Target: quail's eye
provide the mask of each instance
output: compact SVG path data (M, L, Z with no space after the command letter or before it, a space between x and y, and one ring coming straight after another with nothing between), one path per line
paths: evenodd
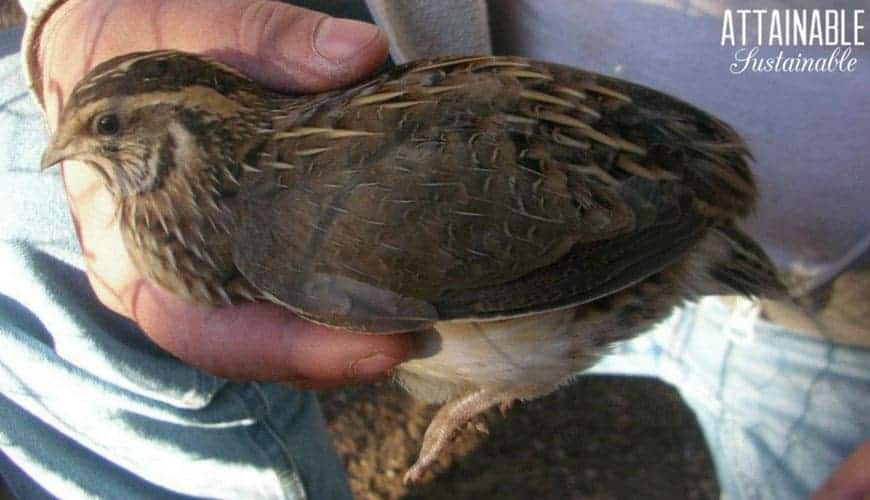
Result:
M136 69L144 80L148 80L157 79L165 76L169 69L169 62L165 59L157 59L159 60L144 61L143 63L137 64Z
M94 124L94 128L97 134L103 136L109 136L114 135L120 131L120 121L117 115L113 113L105 113L96 117Z

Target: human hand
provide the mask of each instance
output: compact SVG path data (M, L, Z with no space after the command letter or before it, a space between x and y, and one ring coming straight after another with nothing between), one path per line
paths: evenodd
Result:
M71 0L52 13L41 32L36 60L35 91L42 100L50 126L54 129L64 102L78 80L92 67L118 54L168 48L208 54L281 91L300 93L322 91L352 83L377 67L386 58L387 44L383 33L367 24L330 18L317 12L273 2L253 0L200 1L121 0L101 2ZM340 331L306 322L284 309L270 304L250 304L216 309L187 303L144 279L134 267L121 238L113 200L95 170L76 162L65 162L62 175L91 284L100 300L109 308L136 321L153 341L183 360L206 371L226 378L289 382L312 388L373 379L408 356L409 344L406 336L369 336Z
M870 440L867 440L843 462L837 468L814 494L813 500L870 500Z

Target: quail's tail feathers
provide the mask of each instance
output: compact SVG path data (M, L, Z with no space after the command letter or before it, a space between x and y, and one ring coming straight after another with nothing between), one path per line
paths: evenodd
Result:
M688 259L692 277L689 287L693 293L700 295L720 295L739 294L751 297L774 299L786 297L787 289L778 276L776 268L759 245L730 222L721 222L711 228L708 234L700 244L698 250Z

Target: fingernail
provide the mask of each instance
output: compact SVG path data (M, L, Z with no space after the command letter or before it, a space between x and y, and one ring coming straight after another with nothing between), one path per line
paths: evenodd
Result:
M396 365L400 361L395 358L379 353L356 361L352 362L346 371L347 378L352 379L361 379L372 378L387 371Z
M352 20L336 18L325 18L317 27L314 37L315 50L322 56L329 60L337 62L350 58L367 46L380 35L380 29L371 24Z

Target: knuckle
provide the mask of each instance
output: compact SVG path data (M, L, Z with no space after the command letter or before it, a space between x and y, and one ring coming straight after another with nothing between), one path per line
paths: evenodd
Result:
M316 12L271 1L252 1L242 8L238 30L238 45L244 52L259 57L272 56L278 49L276 42L284 33L292 33L300 40L308 40L308 34L324 15ZM307 45L299 44L294 50L306 49Z

